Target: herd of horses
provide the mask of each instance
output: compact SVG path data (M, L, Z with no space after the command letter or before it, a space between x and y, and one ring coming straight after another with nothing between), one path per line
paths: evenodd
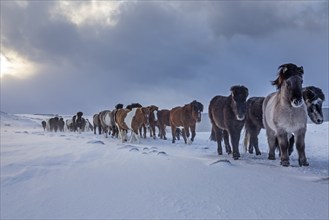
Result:
M298 155L299 166L309 166L305 153L305 136L307 124L307 116L316 124L321 124L323 120L322 105L325 97L321 89L311 86L302 88L304 68L291 63L279 65L277 78L271 84L276 87L276 91L264 97L254 97L248 98L249 93L248 88L242 85L232 86L228 96L218 95L212 98L208 107L209 118L212 125L210 139L217 142L217 155L223 155L222 145L223 141L227 153L232 155L235 160L240 158L239 143L242 129L245 128L244 147L252 155L254 148L256 155L261 155L258 144L258 136L261 129L265 129L269 148L268 160L275 160L275 150L278 148L282 166L290 166L289 157L295 144ZM134 103L125 107L121 104L117 104L113 110L105 110L93 115L92 125L88 120L83 118L83 113L79 112L66 122L67 130L82 132L90 129L99 134L111 135L116 138L120 138L122 142L128 141L133 142L140 142L140 138L146 138L146 132L149 127L150 137L156 139L156 127L158 127L159 137L166 140L166 126L171 127L172 144L182 136L186 144L192 144L196 135L196 123L201 122L201 116L204 106L199 102L195 100L190 103L170 109L160 109L154 105L144 107L138 103ZM42 122L43 127L49 131L63 131L64 122L61 118L55 117ZM130 138L127 136L131 132Z

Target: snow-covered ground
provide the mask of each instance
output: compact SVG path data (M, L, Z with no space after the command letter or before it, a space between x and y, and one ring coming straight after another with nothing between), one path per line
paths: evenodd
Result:
M209 141L209 132L197 132L196 139L192 145L185 145L182 140L172 145L169 133L168 140L141 139L142 144L121 143L118 139L108 138L88 132L79 134L70 132L58 133L44 132L40 121L50 116L32 115L12 115L1 112L1 219L146 219L328 219L328 154L328 121L321 125L308 124L308 130L306 138L306 152L310 167L299 167L296 150L291 156L291 167L281 167L279 159L273 161L267 160L267 146L264 131L258 136L262 155L258 156L243 153L243 147L240 143L241 159L236 161L227 155L218 156L216 152L216 143Z

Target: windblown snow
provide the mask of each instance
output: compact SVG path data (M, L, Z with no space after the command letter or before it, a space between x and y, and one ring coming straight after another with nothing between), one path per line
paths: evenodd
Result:
M168 132L168 140L141 139L142 144L123 143L119 140L90 132L77 133L71 132L44 132L40 122L48 117L43 115L13 115L1 112L1 219L328 219L328 185L329 180L328 167L328 121L320 125L308 124L306 138L306 154L310 167L299 167L296 150L291 154L291 167L281 167L279 159L272 161L267 159L267 143L264 130L259 136L259 144L262 155L258 156L244 153L242 144L243 132L240 141L241 158L234 161L230 155L217 156L216 142L209 141L210 132L197 132L195 140L192 145L185 145L183 140L171 144L171 137Z

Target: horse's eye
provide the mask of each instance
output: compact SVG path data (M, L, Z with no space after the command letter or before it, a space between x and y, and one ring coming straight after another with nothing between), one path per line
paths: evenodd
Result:
M286 81L287 85L287 87L291 87L291 82L290 81Z

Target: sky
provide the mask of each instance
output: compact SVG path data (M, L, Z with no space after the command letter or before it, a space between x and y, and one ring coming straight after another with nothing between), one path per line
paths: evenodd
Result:
M138 102L145 106L156 105L161 109L169 109L189 103L195 99L205 106L206 113L210 100L217 95L229 95L231 85L245 85L249 90L249 96L265 96L277 89L269 83L276 78L278 66L287 63L293 63L304 68L304 86L312 85L321 88L327 97L323 105L328 106L329 95L328 62L328 1L245 1L1 1L1 111L12 113L34 113L75 114L78 110L90 115L106 109L112 110L117 103L127 105L133 102Z

